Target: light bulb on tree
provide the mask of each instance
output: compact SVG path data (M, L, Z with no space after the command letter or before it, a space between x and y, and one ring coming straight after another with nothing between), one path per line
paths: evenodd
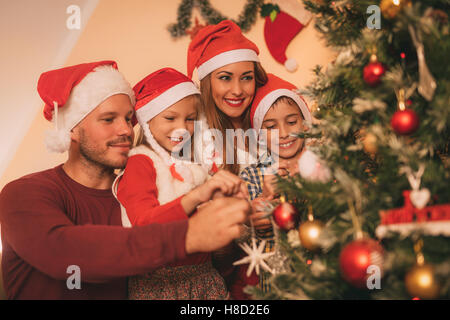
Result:
M440 291L440 287L435 275L433 266L426 263L422 252L423 242L422 238L414 244L414 248L416 255L416 265L406 274L405 279L405 286L409 294L413 297L417 297L421 299L434 299L438 297Z
M315 220L312 213L312 208L310 205L308 216L308 221L301 223L299 230L299 236L302 246L307 249L311 251L315 251L320 248L319 242L319 238L325 225L321 221Z

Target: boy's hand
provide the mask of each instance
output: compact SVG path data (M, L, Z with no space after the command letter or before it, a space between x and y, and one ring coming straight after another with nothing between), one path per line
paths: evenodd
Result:
M263 188L262 197L268 200L272 200L276 195L275 189L276 177L276 176L271 174L267 174L263 176Z
M262 218L267 215L267 213L263 211L263 206L262 202L268 200L261 197L259 197L251 201L252 209L252 213L249 218L250 218L252 222L255 229L263 229L268 227L271 226L271 221L267 218Z
M263 191L262 196L268 200L271 200L277 196L275 191L276 183L276 176L272 174L265 174L263 177ZM292 176L298 172L298 166L297 161L280 161L277 170L277 174L282 177Z

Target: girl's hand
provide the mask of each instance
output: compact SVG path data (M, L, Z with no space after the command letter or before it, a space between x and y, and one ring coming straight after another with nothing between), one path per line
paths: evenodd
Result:
M203 184L191 191L188 195L191 195L197 203L198 205L207 201L221 197L235 197L244 199L248 199L248 191L244 181L243 182L240 178L233 174L224 170L219 170L213 177Z
M203 185L204 187L205 197L209 196L207 200L209 200L214 197L215 193L218 192L223 196L243 198L246 199L248 198L248 191L244 181L237 176L227 171L223 170L219 170L214 176Z

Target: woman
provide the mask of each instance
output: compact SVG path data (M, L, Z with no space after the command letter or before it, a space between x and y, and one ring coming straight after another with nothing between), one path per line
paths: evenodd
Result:
M258 55L259 51L256 45L244 36L238 26L230 20L224 20L218 24L207 26L199 31L192 40L188 50L188 76L192 79L193 72L196 67L200 84L200 88L204 111L209 128L219 129L226 142L226 129L241 129L245 131L250 128L250 106L252 102L257 88L263 86L267 81L267 76L259 61ZM237 143L225 143L223 149L233 151L234 159L233 163L227 163L225 151L222 156L225 169L237 175L246 164L239 165L236 160L237 151Z
M238 136L239 141L226 141L226 129L243 129L244 133L250 126L250 107L257 89L267 83L267 76L259 61L259 50L255 44L244 36L238 26L230 20L225 20L216 25L209 25L199 31L192 40L188 49L188 75L191 79L195 68L199 79L203 112L206 117L206 122L210 128L218 129L222 135L224 144L221 149L228 151L222 153L223 169L238 175L249 163L237 163L237 152L244 153L248 150L248 145L244 140L244 136ZM240 250L236 248L229 248L218 255L214 255L215 265L226 279L231 294L234 299L244 299L249 298L243 293L243 289L247 284L256 285L259 279L254 273L250 279L245 276L246 265L234 271L231 264L239 258ZM227 153L233 155L233 161L227 161ZM245 150L238 149L238 145L244 146Z

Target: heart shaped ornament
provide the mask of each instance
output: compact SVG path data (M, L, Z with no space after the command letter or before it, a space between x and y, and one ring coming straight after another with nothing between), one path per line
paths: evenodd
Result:
M429 190L427 188L423 188L423 189L411 191L410 195L410 199L412 203L415 207L419 209L423 209L425 207L429 200L431 195Z

